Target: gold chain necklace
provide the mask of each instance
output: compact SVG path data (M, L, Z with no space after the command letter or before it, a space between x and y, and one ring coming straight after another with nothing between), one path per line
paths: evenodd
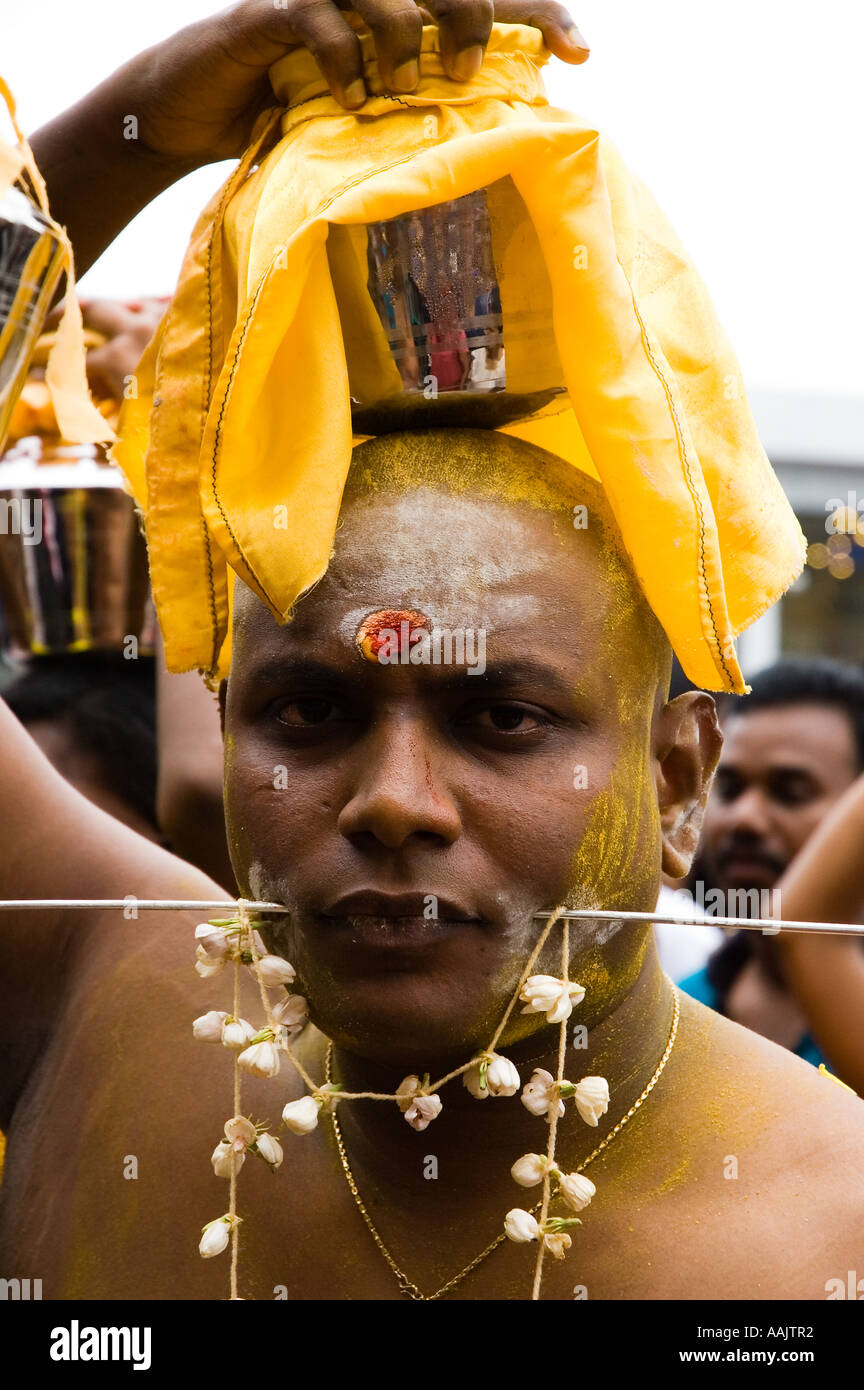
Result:
M375 1244L395 1276L401 1293L416 1301L436 1301L458 1285L506 1239L506 1235L503 1231L457 1274L431 1294L424 1294L419 1288L398 1266L382 1240L362 1200L349 1164L340 1124L334 1109L331 1113L334 1134L341 1163L351 1193ZM656 1085L669 1059L676 1040L680 1016L680 1001L678 991L673 986L673 1019L665 1050L652 1076L635 1102L605 1138L583 1161L574 1171L579 1174L604 1151L641 1106ZM330 1041L325 1056L325 1079L328 1086L332 1081L331 1069L333 1045ZM542 1199L531 1208L532 1215L538 1213L542 1205Z

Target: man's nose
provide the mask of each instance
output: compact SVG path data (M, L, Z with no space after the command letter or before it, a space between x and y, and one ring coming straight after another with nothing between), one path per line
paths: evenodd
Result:
M452 844L461 834L461 818L453 798L434 776L432 762L433 742L418 720L394 718L379 723L357 751L359 762L354 791L340 813L337 824L344 837L371 836L389 849L400 849L413 835L435 840L444 845Z
M748 836L762 838L771 831L772 820L769 799L759 786L751 786L744 789L734 801L725 807L725 830L732 835Z

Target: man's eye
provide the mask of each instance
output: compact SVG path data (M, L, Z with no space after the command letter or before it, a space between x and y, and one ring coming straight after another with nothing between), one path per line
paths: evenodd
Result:
M305 697L284 703L278 708L277 717L281 723L294 728L303 728L324 724L334 714L335 707L332 701L324 697Z
M521 705L501 703L479 711L473 716L470 722L476 726L488 730L505 733L531 733L544 726L544 722L537 714Z
M805 777L797 776L777 779L773 787L774 799L781 804L790 805L798 805L805 804L815 799L820 794L819 790L811 780Z
M743 784L740 778L724 772L719 771L715 780L714 793L721 802L728 804L736 800L743 790Z

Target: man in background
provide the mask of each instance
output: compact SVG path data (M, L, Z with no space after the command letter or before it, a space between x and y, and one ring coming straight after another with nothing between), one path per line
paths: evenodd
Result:
M756 916L755 904L780 896L783 917L833 917L828 903L805 910L791 900L790 866L864 769L864 673L856 667L829 659L787 658L756 676L750 696L723 702L724 747L707 808L695 881L702 880L705 892L719 888L727 904L733 889L739 907L745 892L749 894L746 916ZM681 981L684 990L727 1016L818 1065L826 1056L839 1071L840 1065L823 1040L835 1030L853 1037L862 1028L860 1011L838 1018L836 993L818 969L808 968L803 998L791 953L801 949L801 939L743 930L730 935L703 969ZM823 844L817 871L823 884L842 873L834 844ZM854 951L853 968L861 954L854 937L835 940L806 940L806 951L835 951L838 946ZM846 914L857 917L864 902L864 881L855 901L845 904Z

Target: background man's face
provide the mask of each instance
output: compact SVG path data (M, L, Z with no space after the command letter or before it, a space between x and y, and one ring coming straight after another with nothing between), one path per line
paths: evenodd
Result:
M704 820L700 857L710 883L724 891L741 888L771 889L830 808L857 774L855 741L851 724L845 713L832 706L809 702L735 713L724 722L724 746Z
M444 1055L488 1040L541 926L531 915L569 897L571 904L654 906L659 879L660 840L650 747L657 679L622 646L631 600L622 581L607 580L600 530L565 533L566 522L530 508L423 491L396 497L367 495L343 511L334 558L323 581L299 603L294 621L282 628L248 592L241 595L226 709L226 808L232 856L243 890L288 904L292 918L275 931L275 945L295 966L313 1018L331 1037L373 1058ZM353 640L363 618L381 609L418 609L438 628L486 630L486 671L481 677L455 665L383 665L363 659ZM598 955L607 927L576 933L578 978L598 992L609 988L610 967L632 955L634 938L624 928ZM544 1022L519 1016L515 1038ZM542 964L558 972L560 950Z

